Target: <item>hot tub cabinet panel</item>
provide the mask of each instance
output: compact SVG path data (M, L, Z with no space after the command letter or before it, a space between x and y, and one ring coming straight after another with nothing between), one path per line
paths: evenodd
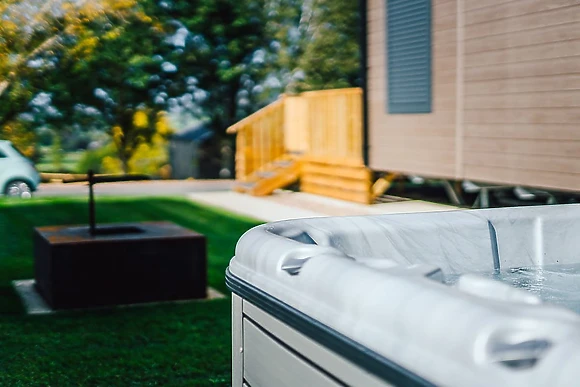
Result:
M278 319L246 300L234 294L232 301L233 318L241 329L240 335L233 334L233 384L239 386L244 382L251 386L296 386L300 385L321 386L362 385L372 387L386 386L390 385L344 357L330 350L307 335L316 333L308 327L311 322L306 319L302 324L298 323L297 329ZM249 298L260 299L259 292L252 295L243 291ZM406 379L407 385L412 385L414 377L410 374L410 378ZM301 325L307 328L305 334L299 331ZM286 308L287 313L293 314L292 309ZM265 305L264 309L271 309ZM295 318L300 319L297 313ZM230 280L236 281L231 276Z

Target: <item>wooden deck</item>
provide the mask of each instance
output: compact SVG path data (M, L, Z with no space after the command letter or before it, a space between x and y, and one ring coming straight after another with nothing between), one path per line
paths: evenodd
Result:
M362 90L358 88L329 90L308 92L297 95L282 95L278 100L253 114L229 128L228 133L237 134L236 165L236 190L259 196L268 195L278 188L282 188L299 180L301 191L362 203L370 203L373 199L371 188L371 171L364 165L362 153ZM290 159L293 163L284 167L280 164Z

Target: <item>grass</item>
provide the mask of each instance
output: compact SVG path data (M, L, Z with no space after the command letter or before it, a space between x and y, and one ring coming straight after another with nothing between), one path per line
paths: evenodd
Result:
M78 199L37 199L30 201L0 201L0 386L191 386L230 385L230 299L189 303L64 313L42 316L28 316L24 314L19 301L11 286L11 280L33 278L33 266L31 233L34 226L79 224L87 222L86 201ZM208 239L208 281L211 286L227 294L224 282L224 273L239 236L259 222L202 206L180 199L160 198L113 199L100 197L97 204L98 222L169 220L204 234Z
M44 172L57 172L78 173L79 171L78 169L79 163L85 152L86 151L64 152L62 155L62 159L59 165L55 165L54 161L54 157L50 151L45 151L43 155L38 163L36 163L36 167L39 171Z

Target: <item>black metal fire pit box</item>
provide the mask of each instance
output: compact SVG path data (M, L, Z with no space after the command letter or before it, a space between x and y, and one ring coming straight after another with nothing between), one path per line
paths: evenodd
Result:
M87 226L67 226L34 228L34 238L35 278L37 290L53 309L69 309L151 302L202 298L206 298L206 240L204 236L168 222L144 222L142 223L100 225L93 236Z

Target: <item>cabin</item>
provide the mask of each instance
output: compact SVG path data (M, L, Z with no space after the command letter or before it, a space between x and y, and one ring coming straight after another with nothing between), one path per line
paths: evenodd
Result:
M469 181L485 184L534 187L550 190L578 191L580 187L580 3L576 0L360 0L363 40L361 47L365 85L362 89L344 89L287 96L230 128L230 133L238 133L237 168L241 191L260 194L291 181L300 181L301 190L370 204L376 194L388 187L388 178L398 174L439 179L454 182ZM259 186L269 179L271 183L266 190ZM251 125L261 118L265 119L256 127ZM259 145L262 140L270 141L269 145ZM375 179L382 172L387 178Z

